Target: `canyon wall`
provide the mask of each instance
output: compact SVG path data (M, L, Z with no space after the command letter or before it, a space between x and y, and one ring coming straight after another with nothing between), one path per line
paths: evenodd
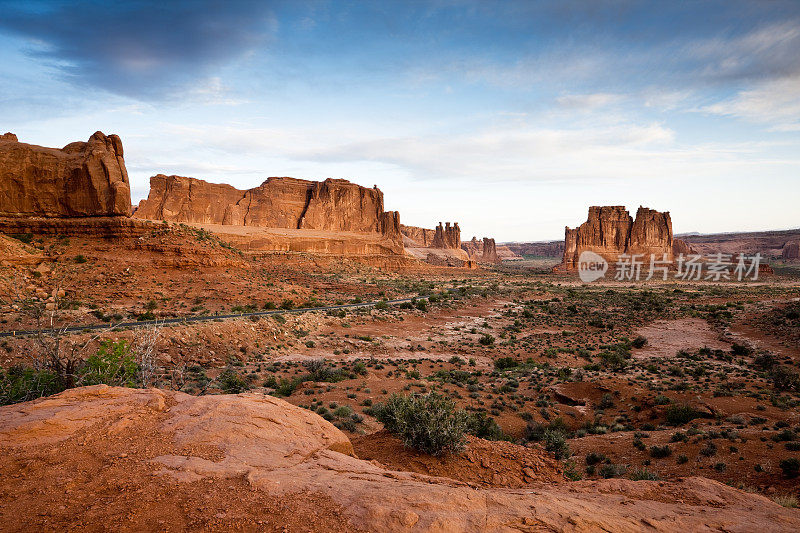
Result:
M126 216L131 215L130 186L124 161L122 143L117 135L106 135L98 131L91 136L87 142L73 142L60 149L43 147L19 142L14 134L8 133L0 136L0 217L28 218L33 217L55 218Z
M671 219L668 212L659 212L640 206L634 220L623 206L590 206L587 220L576 229L565 228L565 247L562 266L568 270L575 269L581 252L591 251L600 255L610 262L616 262L620 254L642 254L648 261L650 254L655 254L657 259L661 260L665 254L670 262L673 258L673 239Z
M229 185L209 183L199 179L176 176L157 175L151 178L151 189L147 199L141 201L134 216L146 219L190 223L351 232L364 233L377 233L401 245L402 240L398 212L383 210L383 194L377 187L370 189L341 179L330 179L320 182L283 177L270 177L258 187L241 191Z
M474 236L471 241L466 241L461 244L461 248L466 251L470 259L478 262L489 263L501 263L494 238L484 238L480 241Z
M558 241L536 242L518 242L506 243L504 246L510 250L514 254L520 256L529 256L544 257L563 258L564 254L565 242L563 239Z

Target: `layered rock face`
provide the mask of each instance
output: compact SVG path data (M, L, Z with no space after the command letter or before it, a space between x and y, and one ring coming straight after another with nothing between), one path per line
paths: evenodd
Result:
M682 254L686 256L687 255L696 254L695 250L686 242L680 239L673 239L673 245L672 247L673 251L673 255L676 257Z
M541 257L553 257L560 258L564 257L565 243L564 239L559 241L537 242L532 242L528 243L522 242L507 243L505 246L513 253L521 256L526 255Z
M568 270L574 269L581 253L588 250L597 253L610 262L615 262L620 254L642 254L647 259L652 253L660 260L666 255L667 260L673 260L673 239L671 219L668 212L659 212L640 206L634 220L623 206L590 207L587 221L575 229L565 228L565 247L562 265Z
M800 259L800 242L787 242L784 246L782 250L782 259L787 260L791 260Z
M500 262L495 241L493 238L483 238L481 242L474 236L471 241L466 241L461 244L461 248L466 251L470 259L480 262L489 263L498 263Z
M384 211L382 192L376 188L369 189L345 180L331 179L319 182L283 177L270 177L261 186L247 190L240 190L225 184L212 184L199 179L176 176L157 175L151 178L151 189L147 199L141 201L135 215L140 218L190 223L247 226L292 229L305 229L367 233L378 233L393 241L400 242L401 236L398 212Z
M0 217L42 217L53 218L127 216L131 215L130 186L124 161L122 143L117 135L106 135L98 131L90 137L88 141L71 143L60 149L20 143L14 134L8 133L0 136Z
M411 246L418 247L428 247L432 246L435 230L412 226L401 225L400 224L400 229L405 241Z
M460 233L460 229L457 222L451 226L450 222L446 222L444 227L441 222L435 229L431 246L432 248L453 249L459 249L461 244Z

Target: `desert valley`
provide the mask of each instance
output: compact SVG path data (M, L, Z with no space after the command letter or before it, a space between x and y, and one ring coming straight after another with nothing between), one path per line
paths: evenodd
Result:
M800 3L795 0L662 2L639 0L437 0L361 2L330 0L0 1L0 533L83 532L800 532Z
M641 207L634 218L622 207L591 207L587 222L571 230L556 253L527 254L523 245L498 246L492 238L463 240L456 222L425 229L401 225L401 214L385 211L382 191L341 180L310 181L273 177L250 191L179 176L153 175L149 196L133 209L121 138L98 133L60 149L28 145L7 132L0 141L3 309L0 372L1 522L3 530L96 529L113 522L119 530L229 529L242 530L673 530L677 529L792 530L800 526L796 503L800 465L800 377L800 269L794 258L774 259L776 246L744 236L736 249L768 256L755 281L652 279L641 284L608 278L584 285L575 275L580 251L593 250L612 262L627 253L658 254L670 260L719 241L673 238L671 216ZM796 248L799 233L792 233L780 249Z

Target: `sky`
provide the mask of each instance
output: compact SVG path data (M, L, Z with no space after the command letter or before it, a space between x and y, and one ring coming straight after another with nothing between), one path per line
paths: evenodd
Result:
M16 132L21 142L59 147L101 131L121 135L135 203L147 196L152 174L178 174L250 189L272 175L311 179L342 178L384 191L386 210L399 210L402 223L432 228L440 221L459 221L463 238L489 236L503 242L563 239L563 228L583 223L590 205L625 205L633 213L639 205L671 212L675 233L770 230L800 227L800 0L667 2L607 1L295 1L0 1L0 130Z

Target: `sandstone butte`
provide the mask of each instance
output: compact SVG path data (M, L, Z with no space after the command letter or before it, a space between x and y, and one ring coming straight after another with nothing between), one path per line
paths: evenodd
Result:
M88 217L131 216L130 186L123 156L122 142L117 135L106 135L98 131L91 136L87 142L73 142L60 149L44 147L18 142L16 135L9 133L0 136L0 217L28 218L33 217Z
M476 268L476 260L469 255L461 246L461 231L458 223L447 222L443 225L440 221L438 225L434 230L413 226L400 225L404 244L407 253L432 265Z
M800 242L787 242L783 247L781 257L785 260L793 260L800 259Z
M484 263L501 263L495 240L496 239L484 237L480 242L474 235L471 241L461 242L461 247L469 256L473 260Z
M248 190L240 190L226 184L213 184L199 179L177 176L156 175L150 178L150 190L148 198L141 201L134 215L139 218L177 222L208 224L369 233L377 233L393 241L401 242L399 215L396 211L384 211L383 193L376 187L371 189L340 179L328 179L320 182L284 177L271 177L259 186Z
M593 206L589 208L588 220L575 229L565 228L565 243L562 267L569 271L575 269L580 254L585 251L591 251L600 255L610 262L616 262L620 254L642 254L647 260L653 253L659 261L665 257L667 261L672 261L675 255L692 251L685 242L673 238L672 224L669 212L660 212L640 206L634 220L624 206Z
M615 480L535 483L518 489L482 487L446 478L392 470L375 461L358 460L348 437L317 414L273 397L256 394L194 396L168 390L116 388L100 385L69 390L51 397L0 408L0 474L4 480L0 520L8 530L95 530L113 524L116 531L169 530L212 530L401 531L727 531L799 531L800 514L762 497L696 476L674 482Z

